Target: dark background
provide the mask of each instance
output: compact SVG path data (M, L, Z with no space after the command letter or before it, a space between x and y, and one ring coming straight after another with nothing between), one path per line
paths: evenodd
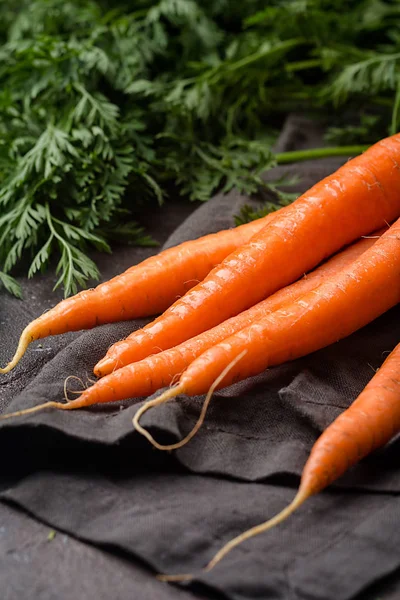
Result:
M278 367L216 393L204 426L189 444L175 453L156 452L131 426L137 404L130 402L73 412L47 411L0 424L0 590L2 600L49 599L180 599L201 598L317 600L374 599L397 599L400 589L400 494L399 444L396 440L364 461L329 489L307 502L294 516L275 529L245 543L229 554L212 572L205 574L199 571L225 542L250 526L262 522L283 508L293 497L310 448L322 430L355 398L399 339L399 311L398 307L347 339L307 357ZM51 338L32 345L18 367L0 380L0 410L12 410L50 400L62 400L64 379L73 373L87 381L94 365L112 343L148 321L139 320ZM144 218L149 231L165 247L234 225L233 217L244 203L261 201L231 193L201 205L171 199L160 211L151 210ZM21 302L3 293L0 298L0 360L3 365L11 358L24 325L60 300L61 292L51 292L56 276L52 273L23 282L25 299ZM160 441L173 441L183 436L195 422L203 398L180 398L147 414L143 422ZM322 133L304 117L291 116L284 126L276 151L321 146ZM328 159L273 169L267 176L275 180L285 173L299 174L299 193L337 168L344 159ZM105 280L149 256L155 249L118 247L111 256L97 257ZM156 581L155 573L195 571L198 575L192 584L178 587Z

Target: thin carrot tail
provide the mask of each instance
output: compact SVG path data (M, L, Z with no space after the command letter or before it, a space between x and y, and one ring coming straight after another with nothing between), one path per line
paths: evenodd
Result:
M217 563L221 561L228 553L244 541L269 530L286 520L294 511L298 509L301 504L310 496L309 492L300 489L291 503L279 513L267 521L248 530L233 539L222 547L207 565L204 570L209 571L215 567Z
M141 426L139 421L143 414L153 407L166 402L180 394L185 392L184 385L180 384L178 386L171 388L158 397L145 403L137 412L133 419L133 424L136 430L147 438L153 446L160 450L169 451L178 449L182 447L190 441L194 437L201 427L203 423L211 400L215 390L228 373L247 352L245 349L225 368L210 387L200 413L199 417L191 431L180 441L174 444L166 445L162 445L157 442L150 433Z
M61 410L73 410L86 407L88 405L86 401L82 398L77 398L77 399L70 401L66 403L61 402L49 401L36 406L24 409L10 413L2 415L0 415L0 421L22 416L38 412L47 408L53 408Z
M6 414L0 416L0 421L5 420L11 418L18 417L33 413L38 412L46 408L59 408L64 409L67 405L62 404L57 402L50 401L39 405L25 409Z
M269 520L246 531L231 540L220 549L202 571L207 572L214 568L228 553L244 541L265 532L279 524L285 520L311 495L310 491L301 487L300 488L293 501L279 513ZM183 574L169 575L159 574L156 579L167 582L171 582L188 581L194 578L194 574Z
M28 325L23 331L20 337L17 349L12 359L4 368L0 368L0 373L5 374L12 370L18 363L22 357L25 353L30 343L35 339L31 331L30 325Z

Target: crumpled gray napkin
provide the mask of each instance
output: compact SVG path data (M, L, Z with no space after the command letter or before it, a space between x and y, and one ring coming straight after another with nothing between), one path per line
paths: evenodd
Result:
M308 453L317 436L358 394L400 338L398 307L347 339L307 357L273 369L216 393L203 428L187 446L172 454L156 451L132 429L132 418L137 408L137 400L72 412L46 411L0 424L0 449L3 457L0 502L18 507L44 524L106 552L114 563L119 560L148 569L149 590L147 597L141 580L125 578L118 592L126 597L177 598L177 589L153 580L156 572L196 572L196 579L182 594L243 600L257 598L345 600L358 597L383 577L400 569L399 540L400 490L399 445L396 441L364 461L328 490L307 502L290 520L275 529L241 545L209 573L199 572L223 543L249 527L270 517L292 500ZM54 338L33 344L18 368L0 381L0 405L10 411L63 397L63 380L72 373L87 381L94 365L112 343L148 321L136 320ZM164 248L233 225L233 217L244 203L258 202L234 192L218 196L191 211L180 202L167 204L152 231L165 239L165 224L174 226ZM22 326L56 301L49 291L50 275L41 283L28 284L25 302L1 296L2 320L0 358L3 363L11 356ZM193 426L204 398L181 397L146 414L142 421L160 441L176 441ZM278 142L277 151L322 145L321 129L300 116L289 117ZM328 159L275 168L265 176L274 180L292 172L300 176L299 192L336 169L344 159ZM150 250L122 248L116 257L102 257L103 270L109 277L148 255ZM56 573L61 590L73 589L66 585L74 571L69 565ZM58 598L69 597L64 590Z

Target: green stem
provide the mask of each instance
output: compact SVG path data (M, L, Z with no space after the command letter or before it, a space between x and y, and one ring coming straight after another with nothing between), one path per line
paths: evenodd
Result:
M294 39L285 41L277 44L272 48L268 46L267 48L246 56L239 60L230 64L228 63L225 67L227 71L234 71L250 65L250 64L255 62L263 58L269 58L274 56L282 52L286 52L294 47L305 43L303 38L296 38Z
M333 147L317 148L301 150L279 153L275 155L276 162L279 164L285 164L302 161L327 157L338 156L351 156L360 154L370 147L366 145L355 145L353 146L345 146Z
M313 68L317 68L323 64L323 61L320 59L309 59L307 60L306 60L288 63L285 67L286 71L291 72Z

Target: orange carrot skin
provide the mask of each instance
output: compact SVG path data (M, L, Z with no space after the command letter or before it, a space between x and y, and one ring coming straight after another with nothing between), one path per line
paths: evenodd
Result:
M306 355L345 337L367 324L400 302L400 218L374 245L363 253L351 266L332 276L316 288L289 304L242 330L206 351L190 365L179 381L188 395L204 394L221 372L243 351L247 350L246 354L224 379L220 387L259 373L266 368Z
M91 328L97 325L152 315L156 314L164 310L180 296L204 278L210 270L236 248L241 245L264 226L265 221L258 220L233 229L205 236L197 240L185 242L177 247L170 248L150 258L91 290L85 290L70 298L64 300L55 307L38 318L36 339L65 332ZM275 218L272 212L270 219Z
M307 490L309 494L317 493L326 487L372 451L384 445L391 440L393 436L400 432L400 343L386 359L381 367L351 406L340 415L333 422L321 435L314 446L303 470L300 489Z
M333 257L321 266L293 284L279 290L265 300L212 328L162 353L164 356L174 355L173 364L177 366L172 370L171 363L169 369L172 376L180 373L200 354L209 348L260 318L274 311L308 291L315 288L320 281L349 264L359 256L375 242L375 236L379 237L383 233L383 229L367 239L362 239ZM131 363L130 358L129 345L128 351L120 353L118 359L118 369ZM101 377L114 371L106 365L104 369L95 369L95 374ZM167 385L171 382L164 379L163 384L159 386ZM153 393L157 388L152 388L147 394ZM185 355L185 360L180 360L181 355ZM160 365L156 360L158 369ZM142 359L141 363L147 359Z
M229 541L218 551L203 570L210 571L230 552L243 542L269 530L283 522L291 515L311 496L319 492L341 476L348 469L372 451L390 441L393 436L400 432L400 343L386 360L380 369L349 409L340 415L321 435L315 444L303 470L299 489L292 502L272 518L245 531ZM164 581L188 581L194 577L190 574L159 576ZM152 443L161 449L173 449L179 445L161 446L144 430L140 428Z
M208 235L196 240L185 242L176 247L170 248L150 258L91 290L86 290L64 300L29 324L24 332L26 343L52 335L85 329L89 329L98 325L152 315L163 311L180 296L206 276L210 270L236 248L248 240L280 211L258 220L232 229Z
M99 373L118 368L120 354L129 355L130 362L138 361L149 355L174 346L208 329L258 302L272 293L295 280L345 245L397 218L400 213L400 133L374 145L362 155L350 161L335 173L318 183L293 203L248 242L228 256L219 266L215 267L203 281L188 292L161 316L145 327L110 348L105 357L95 368Z
M269 314L285 305L306 292L315 288L319 283L348 265L374 244L376 240L375 237L361 240L341 252L322 265L317 269L293 284L280 290L265 300L244 312L193 338L175 347L119 369L108 375L83 392L79 399L82 403L86 401L91 404L151 395L159 389L168 385L188 367L192 361L205 351L234 333L249 325L254 321Z

